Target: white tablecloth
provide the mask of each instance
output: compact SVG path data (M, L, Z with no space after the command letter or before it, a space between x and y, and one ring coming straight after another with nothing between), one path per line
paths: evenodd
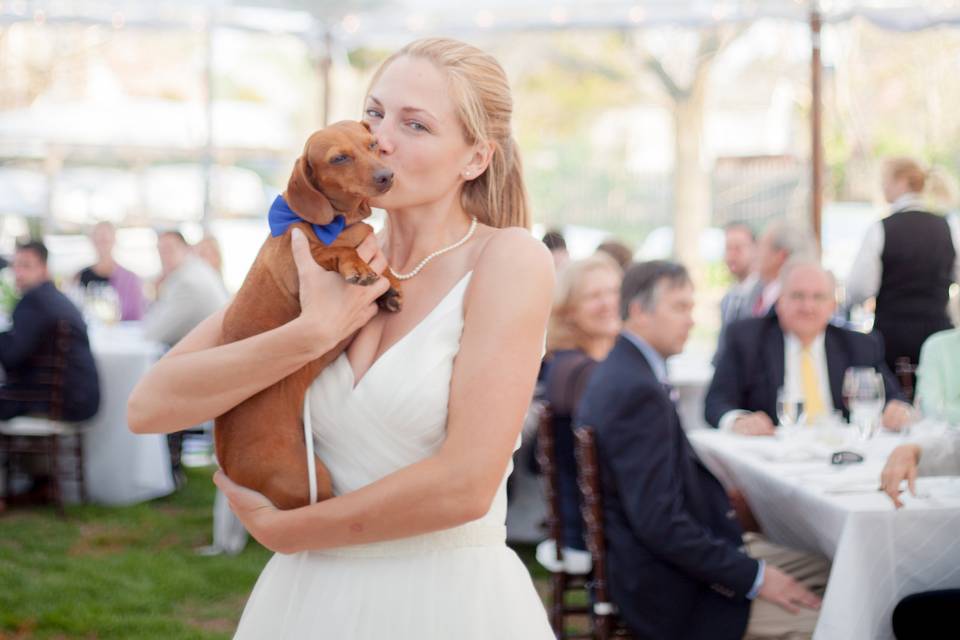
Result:
M744 437L708 429L687 434L703 460L725 484L737 487L745 496L768 538L780 544L821 553L833 562L814 640L884 640L892 638L891 617L894 606L906 595L925 590L960 587L960 477L920 478L918 499L905 498L906 506L898 512L886 495L877 491L880 472L889 452L903 441L899 436L884 434L862 446L844 431L806 431L789 438ZM864 463L840 467L828 464L829 453L842 448L859 450L867 455Z
M136 323L123 323L109 327L91 328L90 341L100 378L101 394L100 410L88 426L84 438L84 471L88 497L93 502L111 505L131 504L170 494L174 489L166 437L160 434L136 435L129 431L126 417L128 397L134 386L159 356L162 350L161 345L144 340Z

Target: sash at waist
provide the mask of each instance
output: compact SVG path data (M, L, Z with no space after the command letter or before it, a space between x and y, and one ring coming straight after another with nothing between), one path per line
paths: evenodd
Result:
M360 545L356 545L310 552L315 554L342 557L390 557L472 547L493 547L506 545L506 529L505 525L475 521L452 528L400 539Z

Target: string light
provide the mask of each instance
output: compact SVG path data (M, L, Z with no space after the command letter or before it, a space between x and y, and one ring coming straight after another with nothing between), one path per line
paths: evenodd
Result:
M629 20L633 23L639 23L643 21L645 17L645 12L643 8L639 5L635 5L630 8L628 15Z
M360 19L354 14L348 14L343 17L341 24L344 31L351 34L356 33L360 27Z
M111 23L113 28L118 30L123 28L125 23L124 15L120 12L115 12L112 17Z
M568 10L564 7L556 6L551 9L550 14L550 20L556 24L563 24L567 22L569 17Z
M489 28L494 24L495 18L493 12L486 10L480 10L475 16L474 20L478 27L483 28Z

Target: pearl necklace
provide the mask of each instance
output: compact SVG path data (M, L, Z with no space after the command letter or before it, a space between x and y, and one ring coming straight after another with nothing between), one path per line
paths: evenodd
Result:
M395 271L388 265L389 272L397 279L402 281L407 280L417 275L430 261L439 256L455 249L467 242L474 232L477 226L477 217L471 217L471 223L469 228L465 235L457 242L434 252L425 257L415 268L408 273L404 274L400 274Z

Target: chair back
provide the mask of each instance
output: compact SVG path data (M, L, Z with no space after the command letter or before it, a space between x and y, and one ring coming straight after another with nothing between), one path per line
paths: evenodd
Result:
M552 410L549 403L544 403L541 413L538 426L536 456L542 478L547 510L547 535L556 545L557 563L563 563L561 523L560 513L561 509L558 482L558 472L555 457L555 429Z
M895 360L895 374L907 401L913 403L915 392L915 378L917 367L906 355Z
M542 409L538 425L536 454L542 477L547 509L547 522L548 536L554 543L556 564L562 567L564 562L561 516L561 504L559 486L559 472L556 460L556 427L551 406L547 402ZM595 637L592 632L567 629L567 621L575 617L585 621L591 612L590 606L568 601L568 595L572 596L569 600L585 602L590 598L587 589L588 576L571 574L562 569L558 571L551 571L551 601L548 607L550 623L557 640L591 639Z
M593 597L593 613L592 618L594 637L598 640L606 640L610 638L629 638L630 634L623 626L617 615L617 609L610 599L608 591L606 572L606 544L604 530L602 488L594 428L584 425L575 431L578 472L578 482L582 498L581 507L587 545L592 555L593 569L591 584Z

